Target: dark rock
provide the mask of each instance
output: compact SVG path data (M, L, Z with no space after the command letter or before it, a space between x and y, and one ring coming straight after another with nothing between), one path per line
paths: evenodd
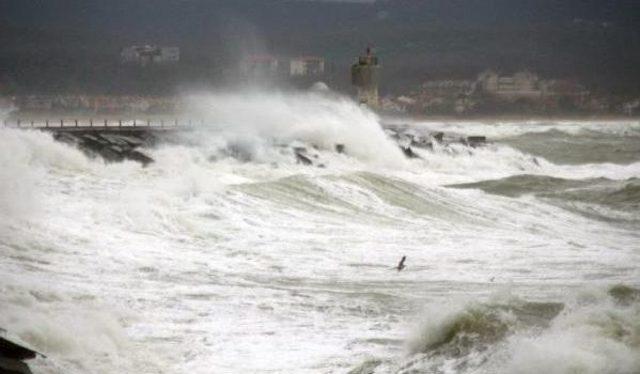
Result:
M128 159L142 163L145 166L154 161L152 158L135 149L147 141L133 135L108 134L93 132L89 133L80 133L79 135L66 133L59 133L53 136L67 143L71 142L71 139L75 139L75 144L86 153L93 155L98 155L108 162L119 162Z
M37 352L12 342L4 338L0 337L0 357L11 358L11 359L22 360L32 359L36 357Z
M5 374L32 374L32 372L29 368L28 365L18 360L4 358L0 357L0 373Z
M439 132L432 134L432 136L436 142L442 143L444 138L444 133L442 132Z
M299 153L306 153L307 151L306 147L298 146L297 147L293 147L294 152Z
M30 374L32 373L28 366L21 361L36 358L37 352L12 342L4 338L0 337L0 373L13 374Z
M139 151L135 150L133 150L126 155L126 158L130 159L134 161L140 162L143 166L147 166L149 164L154 162L154 160L150 157Z
M85 144L87 144L91 146L96 145L108 145L109 143L107 140L100 137L96 135L90 134L83 134L81 137Z
M486 137L484 136L468 136L465 143L472 147L477 147L486 144Z
M132 136L118 135L119 139L127 143L132 147L137 147L143 145L143 144L145 140L140 138L137 138Z
M121 147L117 145L112 145L108 148L114 152L120 155L123 155L124 151L125 150Z
M106 134L99 134L99 136L107 141L111 144L112 144L125 148L130 148L130 147L129 143L120 137L121 136Z
M297 163L301 163L305 165L312 165L312 162L310 158L309 158L301 152L295 152L296 159Z
M97 153L103 158L107 161L116 162L118 162L124 160L124 158L122 154L113 149L114 148L110 146L106 146L99 149L98 149Z
M415 153L411 148L412 147L406 146L407 147L400 146L400 148L403 152L406 157L411 158L420 158L420 156Z
M54 134L54 140L59 141L69 145L76 146L80 143L80 140L76 137L68 133L58 133Z
M423 137L416 137L418 136L411 138L411 146L417 147L419 148L432 149L433 147L431 142L427 139Z
M336 152L341 154L345 152L345 145L343 144L336 144L335 147Z

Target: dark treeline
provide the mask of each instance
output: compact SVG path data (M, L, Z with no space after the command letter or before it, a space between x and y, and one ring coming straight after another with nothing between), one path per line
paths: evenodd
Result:
M234 81L236 68L243 56L256 53L290 56L311 54L324 56L330 65L329 84L340 89L348 89L348 66L367 44L375 45L384 67L382 91L397 92L413 87L425 79L470 78L488 67L507 72L527 68L549 78L575 79L586 84L591 90L619 94L638 94L640 78L640 14L636 0L393 0L370 3L264 0L5 0L0 3L0 87L4 92L143 93L170 93L181 87L223 85ZM118 60L121 47L134 44L174 45L181 47L181 60L178 66L146 69L122 66Z

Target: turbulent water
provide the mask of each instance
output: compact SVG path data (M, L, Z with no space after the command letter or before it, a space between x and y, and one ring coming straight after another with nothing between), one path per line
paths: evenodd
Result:
M640 373L640 122L414 123L415 128L487 136L492 143L482 148L455 146L416 151L422 158L408 160L385 135L376 116L345 99L324 94L212 94L188 98L193 115L206 119L207 127L146 150L156 161L147 167L131 162L106 164L39 132L0 129L0 325L5 334L45 354L30 364L37 373ZM316 145L325 168L303 166L281 144ZM394 266L406 254L406 268L398 273ZM345 144L346 154L333 153L335 143Z

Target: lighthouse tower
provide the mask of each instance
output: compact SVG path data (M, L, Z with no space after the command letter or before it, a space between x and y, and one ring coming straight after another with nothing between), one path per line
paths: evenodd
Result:
M372 49L368 47L364 56L359 56L358 62L351 66L351 76L352 84L356 87L357 93L357 98L360 103L368 106L371 108L376 108L379 106L378 87L378 79L380 67L378 63L378 58L373 54Z

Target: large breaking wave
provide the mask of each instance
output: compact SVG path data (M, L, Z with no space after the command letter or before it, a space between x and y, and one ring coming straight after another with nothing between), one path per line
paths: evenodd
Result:
M602 290L583 290L564 302L528 302L509 294L495 294L486 302L451 302L432 306L423 313L427 316L410 344L412 354L409 360L366 362L363 366L369 366L370 372L419 373L631 373L636 373L640 368L640 290L617 284L606 292Z

